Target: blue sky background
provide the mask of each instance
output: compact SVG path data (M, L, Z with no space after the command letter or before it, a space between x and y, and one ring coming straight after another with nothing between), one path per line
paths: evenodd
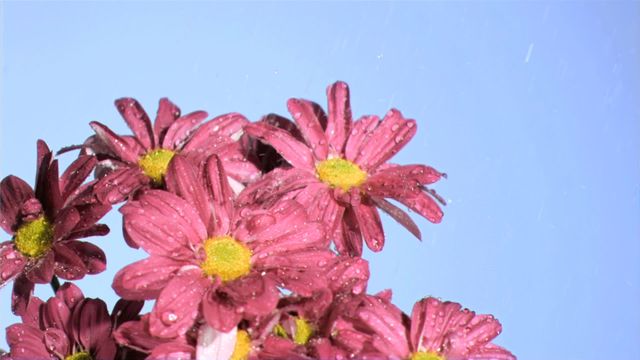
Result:
M420 297L431 295L458 302L480 313L493 313L505 327L497 343L510 349L521 359L640 359L640 2L341 3L248 3L2 2L2 69L0 175L14 174L34 183L36 138L44 138L54 149L83 141L91 132L87 122L98 119L119 132L129 132L113 106L113 100L126 95L138 98L150 114L155 114L158 98L168 96L186 112L204 108L212 115L238 110L254 121L267 112L286 114L285 99L303 96L325 105L325 86L340 78L351 85L353 114L383 114L392 106L418 121L418 135L394 160L399 163L428 163L450 175L435 187L450 202L440 226L416 219L425 236L422 244L394 222L384 219L388 242L382 254L367 254L372 266L371 292L392 287L396 303L407 312ZM115 212L105 220L112 226L112 235L94 240L106 250L110 265L106 272L79 282L87 296L104 298L111 306L116 300L109 284L117 269L145 255L125 247L120 234L120 216ZM0 290L0 325L4 328L17 320L9 313L10 285ZM36 292L46 299L52 292L43 285Z

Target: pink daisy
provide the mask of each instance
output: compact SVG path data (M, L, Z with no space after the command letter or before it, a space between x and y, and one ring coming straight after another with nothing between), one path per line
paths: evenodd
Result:
M52 153L41 139L38 143L38 164L35 191L23 180L14 176L7 176L0 184L0 224L5 231L12 236L12 240L0 244L0 286L17 277L13 291L13 310L19 315L24 309L35 283L49 283L54 275L70 280L80 279L87 274L101 273L106 268L106 258L102 250L91 243L81 241L77 239L98 235L105 235L110 231L106 225L95 223L111 209L109 205L87 202L91 197L92 183L82 185L87 176L93 171L97 159L91 156L79 156L59 178L58 173L58 161L52 159Z
M513 360L517 359L508 351L490 342L501 333L501 325L492 315L477 315L473 312L462 308L460 304L451 302L443 302L431 297L423 299L415 304L410 319L391 303L389 298L371 296L366 299L357 311L357 326L363 327L372 333L369 343L370 349L383 354L389 359L434 360ZM367 358L380 359L376 356L367 356Z
M96 189L96 194L101 201L112 203L120 202L142 188L162 186L169 163L176 154L182 154L196 163L204 161L210 155L215 153L221 158L227 169L229 176L240 183L249 182L259 175L258 169L244 158L241 144L237 141L242 133L242 128L248 121L243 115L232 113L219 116L200 126L201 122L208 116L205 111L198 111L182 116L178 107L165 98L160 100L157 116L153 125L143 108L134 98L123 98L115 101L118 110L134 134L133 136L119 136L104 125L95 121L90 124L97 134L86 142L85 151L96 155L99 159L102 170L100 175L104 175Z
M114 309L114 315L110 316L105 303L99 299L85 299L79 288L70 283L65 283L56 293L55 297L50 298L46 303L35 297L31 298L28 308L22 318L22 323L9 326L6 330L7 341L10 347L10 355L13 360L52 359L77 360L103 359L107 360L124 358L125 354L127 359L136 359L136 354L118 348L116 343L111 334L112 330L117 324L134 318L142 307L142 302L133 303L120 301Z
M131 299L157 299L149 320L151 334L160 337L172 337L183 334L191 327L201 308L205 319L215 329L226 332L234 328L244 316L256 316L268 313L275 308L279 297L278 286L300 294L310 294L315 289L325 287L325 278L319 274L323 267L334 255L326 249L327 242L322 224L309 221L304 208L292 201L284 201L267 210L234 207L233 196L220 160L213 155L206 164L204 179L207 185L206 191L195 168L186 160L178 157L172 162L167 173L167 187L184 198L165 191L151 190L125 205L121 210L124 215L124 228L128 237L150 254L149 258L132 264L119 271L112 286L121 297Z
M248 125L244 128L247 134L273 146L288 162L293 168L276 169L248 188L242 196L243 202L264 201L280 197L294 198L310 209L313 218L321 220L333 229L337 249L342 253L362 255L362 237L373 251L382 250L384 243L384 235L380 218L376 208L381 208L420 239L420 231L407 214L390 203L385 198L397 200L435 224L440 221L443 214L435 200L442 201L433 191L424 187L439 180L442 174L430 167L422 165L406 165L400 166L387 163L390 158L409 142L416 132L416 121L405 119L398 110L391 109L381 121L377 116L365 116L356 121L352 121L348 86L340 81L328 87L328 117L317 104L301 99L289 99L288 108L298 126L302 139L298 139L290 132L264 122Z

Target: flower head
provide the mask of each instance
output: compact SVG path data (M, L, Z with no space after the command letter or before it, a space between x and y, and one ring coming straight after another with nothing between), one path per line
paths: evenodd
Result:
M347 84L339 81L328 88L328 116L318 105L304 99L289 99L288 106L300 135L265 122L247 125L245 129L248 135L272 146L287 160L291 168L276 169L248 187L242 195L240 202L270 201L284 197L295 199L310 209L312 218L328 223L339 252L353 255L361 255L363 238L371 250L378 251L382 249L385 241L380 218L376 208L382 209L420 238L420 231L407 214L390 203L385 198L397 200L435 224L441 220L442 213L436 201L442 200L426 186L439 180L442 174L430 167L422 165L409 165L399 166L386 162L410 141L416 131L416 124L414 120L404 118L398 110L391 109L381 121L377 116L365 116L354 122L352 118Z
M109 229L104 225L95 223L110 210L110 206L93 201L91 194L94 183L82 184L96 165L95 157L83 155L76 159L59 178L58 173L58 161L52 159L52 153L43 141L38 141L38 165L35 190L19 177L7 176L0 184L0 225L12 237L11 241L0 243L0 287L15 277L13 309L18 314L24 311L34 283L49 283L54 275L70 280L83 278L85 274L94 274L104 271L107 259L101 249L90 243L77 240L89 236L108 234Z
M220 157L227 168L230 176L241 183L253 180L258 174L257 169L245 159L241 144L237 141L242 133L242 127L248 122L241 114L231 113L219 116L201 125L208 113L199 110L182 116L179 108L164 97L160 101L157 115L153 124L141 105L133 98L123 98L115 101L116 107L133 133L133 137L118 135L104 125L98 122L90 123L96 134L85 142L85 151L96 155L100 161L98 174L101 180L96 188L96 194L101 201L112 203L120 202L141 189L152 187L161 189L164 185L166 172L171 161L176 155L180 154L197 163L204 161L208 156L215 153Z
M203 175L186 160L179 158L172 162L167 173L167 186L172 192L151 190L141 194L137 200L128 202L121 210L124 215L124 228L130 239L149 253L150 257L125 267L115 277L113 287L124 299L157 299L149 320L151 334L160 337L171 337L185 333L200 314L216 330L226 332L236 327L243 317L263 315L275 309L279 296L279 286L300 294L311 294L313 290L325 287L326 281L319 271L334 256L328 249L323 225L308 220L305 209L294 201L285 201L267 209L253 208L237 208L221 160L213 155L206 164Z

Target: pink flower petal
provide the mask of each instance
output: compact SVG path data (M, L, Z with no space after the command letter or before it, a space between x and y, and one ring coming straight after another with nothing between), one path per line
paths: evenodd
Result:
M358 226L367 245L372 251L377 252L383 249L385 239L380 218L377 210L375 206L372 206L367 199L361 199L358 193L359 190L354 189L352 192L352 207L358 223Z
M115 342L111 336L112 325L110 317L105 303L99 299L92 299L88 298L79 302L74 308L71 317L71 325L73 336L85 349L90 349L97 359L114 359L117 350Z
M213 155L207 161L205 170L206 182L209 198L209 204L212 208L213 222L212 234L219 235L224 235L228 233L231 225L231 221L234 217L234 205L233 200L234 194L229 185L225 171L220 160L217 156Z
M264 316L272 312L277 306L280 296L276 283L272 280L256 272L226 284L218 289L218 293L222 292L232 301L242 305L237 307L236 311L247 315L251 317L256 316Z
M11 349L11 358L17 360L49 359L50 357L43 340L43 332L34 327L22 324L16 324L9 326L6 330L6 339Z
M55 255L55 274L64 279L71 280L75 280L83 278L87 272L87 269L82 260L76 253L76 252L62 244L59 244L52 249Z
M48 218L52 219L56 218L58 210L62 207L62 197L60 192L58 172L58 161L54 160L49 164L44 160L38 171L35 192L36 197L42 204L43 209Z
M30 186L20 178L11 175L4 178L0 184L0 226L11 236L16 229L20 221L20 211L24 202L36 196Z
M154 133L156 137L154 142L157 144L162 144L164 137L168 128L174 121L180 117L180 108L175 105L167 98L160 99L156 117L154 123Z
M339 155L343 153L347 137L351 129L352 119L352 115L351 111L349 89L346 83L338 81L327 88L328 107L329 119L325 133L333 152Z
M434 298L430 297L421 300L414 305L411 316L410 340L415 351L427 351L439 349L445 343L445 338L450 331L457 329L470 321L474 314L467 310L462 312L460 304L449 302L442 302Z
M399 198L395 199L402 203L428 220L433 223L439 223L442 219L443 213L439 206L433 198L423 191L419 193L410 197Z
M274 147L292 166L297 168L315 170L313 156L308 147L294 138L285 131L263 123L245 125L245 132L250 136L252 136Z
M259 180L250 185L241 192L237 199L237 203L244 205L258 203L263 203L274 198L281 198L312 183L317 183L318 181L314 174L308 171L294 168L287 169L277 168L264 176Z
M65 354L69 354L71 350L69 340L65 332L59 329L55 328L47 328L44 332L44 343L49 351L54 353Z
M51 297L46 302L42 310L42 325L46 328L51 328L51 327L70 332L71 330L70 324L71 314L71 309L66 305L64 301L56 297Z
M131 164L137 164L140 155L144 153L144 148L139 145L134 145L131 143L126 141L121 137L117 135L107 127L99 122L94 121L90 123L97 136L108 148L118 158Z
M28 309L31 309L30 303L31 296L33 292L34 287L34 283L29 280L25 275L19 275L15 280L13 284L11 303L11 309L13 313L19 316L22 316L26 314Z
M171 161L164 179L167 190L181 197L194 206L197 210L203 223L208 225L210 218L210 210L202 180L198 173L198 169L189 161L184 157L180 155L175 155Z
M407 339L401 311L394 305L389 302L382 299L371 296L365 299L365 303L358 312L358 318L370 328L376 334L373 338L372 344L376 349L384 354L400 358L407 358L411 351Z
M412 196L421 191L423 185L434 183L441 178L442 174L431 167L422 165L406 165L404 166L393 166L378 172L374 175L368 178L364 186L369 194L380 197L396 197Z
M144 305L144 301L140 300L138 301L134 301L122 299L119 299L116 303L111 313L111 318L114 328L117 328L119 325L129 321L137 320L138 316Z
M117 327L113 333L113 336L117 343L140 351L145 352L156 348L168 340L155 337L148 333L149 323L148 319L149 315L147 314L142 316L140 320L136 321L129 321Z
M74 191L78 189L95 168L97 161L94 156L81 155L74 161L73 161L65 171L60 178L60 187L62 190L62 198L66 200Z
M304 139L313 152L315 158L319 160L323 160L327 158L328 150L327 138L326 138L317 116L312 102L301 99L288 99L287 106L289 111L292 115Z
M204 120L208 115L205 111L196 111L183 116L177 119L168 127L161 146L166 149L179 149L184 143L187 137L196 131L198 124Z
M449 342L452 347L447 351L452 354L456 354L467 355L475 350L487 344L501 333L502 327L498 320L491 315L476 315L472 320L463 327L460 327L447 336Z
M156 146L153 132L151 122L147 114L143 108L135 99L129 98L122 98L115 101L115 105L129 127L135 135L137 139L144 148L148 150Z
M161 292L150 315L150 333L155 336L165 338L171 338L177 336L184 335L192 325L199 312L199 307L205 292L212 285L211 281L202 275L202 270L198 268L185 270L175 275Z
M413 137L416 132L416 125L415 120L410 119L406 120L398 110L392 109L385 116L366 143L363 143L358 156L355 158L355 162L359 165L366 171L372 170L388 160L407 144Z
M145 175L139 167L134 167L117 169L100 179L94 187L95 194L98 200L103 203L113 204L121 202L131 195L133 193L150 182L150 178Z
M195 354L194 348L190 345L179 343L174 341L158 345L157 347L153 348L153 350L148 356L145 360L192 360L196 359Z
M421 241L421 233L418 227L408 214L394 205L382 198L371 197L371 201L378 207L408 230L417 238Z
M82 292L79 287L74 284L69 282L65 282L58 290L55 295L55 296L63 301L69 308L73 308L80 301L84 299L84 296Z
M0 243L0 259L3 259L0 262L0 287L4 286L4 284L20 274L23 270L27 261L27 260L20 252L16 250L12 241L8 241L6 242Z
M343 208L342 222L338 224L337 228L334 234L334 242L336 246L336 250L342 255L357 256L361 256L362 254L363 245L362 236L359 227L357 218L354 211L351 207Z
M54 226L54 240L64 239L76 226L80 220L80 215L77 210L73 207L68 207L59 211L58 215L55 219Z
M355 295L365 293L370 274L368 262L366 260L359 257L353 257L341 256L336 258L327 274L329 280L328 284L331 290L335 293L342 293L347 292L355 294Z
M123 268L115 275L112 286L118 295L124 298L132 300L149 300L157 298L162 290L179 269L185 264L167 257L155 256L150 257L133 263Z
M280 359L295 360L310 360L311 358L299 352L297 345L293 341L276 336L270 335L265 341L262 349L260 353L260 358L266 360L276 360Z
M468 360L516 360L516 357L507 350L499 346L492 344L487 344L480 348L473 351L468 356Z
M29 269L26 273L27 278L32 282L36 283L45 284L50 282L53 276L54 272L54 251L49 251L40 259L39 259L35 266Z
M207 238L207 231L196 210L184 200L169 192L157 190L151 190L140 196L138 200L133 202L131 212L127 203L121 210L124 215L124 226L129 237L151 255L156 255L183 258L188 258L193 255L192 247L200 243Z
M202 303L202 309L204 317L208 324L215 329L224 332L230 331L238 325L242 317L241 314L236 311L236 307L231 304L228 299L223 299L217 295L215 289L211 288L206 294Z
M206 149L213 144L217 147L230 141L232 136L236 136L249 121L243 115L236 113L230 113L218 116L199 127L188 140L183 149L184 152L191 152L200 151L200 149Z
M72 240L89 237L96 236L102 236L107 235L110 231L109 226L102 224L96 224L86 229L78 231L75 231L68 235L66 239L68 240Z
M81 259L86 269L88 274L96 274L100 273L106 269L106 256L100 248L92 243L80 241L66 241L65 246L75 252L77 256Z
M37 297L30 297L28 304L25 311L20 315L21 319L24 324L36 327L39 327L41 323L40 308L45 304L42 300Z
M364 116L354 122L353 126L349 134L345 148L345 158L350 161L354 161L360 155L360 151L364 144L370 141L373 132L379 124L379 117L374 115L367 115L369 116Z

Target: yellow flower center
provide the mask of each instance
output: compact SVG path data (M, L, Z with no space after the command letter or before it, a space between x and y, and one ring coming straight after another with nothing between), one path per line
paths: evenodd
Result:
M138 164L143 171L155 184L159 185L163 183L163 178L167 171L170 162L176 153L166 149L156 149L147 153L138 160Z
M298 345L306 345L314 333L314 329L312 325L301 317L294 317L295 325L295 331L293 335L293 342ZM288 339L289 335L285 329L281 324L274 325L273 331L274 335L283 338Z
M205 274L209 276L216 276L220 277L222 281L231 281L246 275L250 272L252 252L247 246L240 242L229 236L221 236L210 238L205 241L204 246L206 257L205 261L200 265Z
M19 252L26 256L34 258L44 255L51 247L53 236L53 228L44 216L23 225L16 231L14 240L15 246Z
M82 351L83 352L78 352L64 358L66 359L63 360L93 360L89 353Z
M248 360L251 348L251 340L249 334L244 330L237 330L237 337L233 352L230 360Z
M319 162L316 166L316 171L319 179L325 183L332 187L338 187L345 191L347 191L353 187L359 186L367 180L367 173L362 170L358 165L350 161L340 158L334 158Z
M417 352L413 353L409 359L410 360L445 360L447 359L443 356L437 354L437 353L429 351L430 352Z
M294 336L294 342L299 345L306 345L309 340L313 334L313 327L306 321L300 317L295 317L296 330Z

